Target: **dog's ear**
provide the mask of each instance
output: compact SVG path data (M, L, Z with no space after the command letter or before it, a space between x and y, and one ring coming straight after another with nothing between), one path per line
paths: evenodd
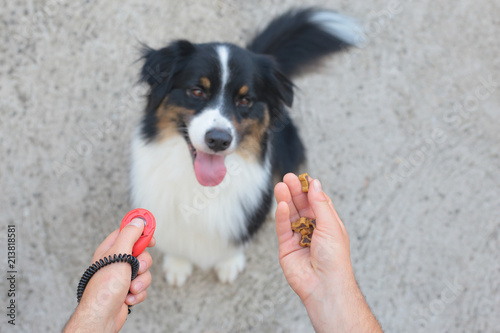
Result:
M145 61L141 71L140 81L149 83L150 91L148 101L147 112L154 111L160 104L163 99L172 89L175 75L183 68L189 57L195 50L194 45L189 42L184 40L174 42L165 48L156 50L144 45L142 51L143 55L142 57Z
M261 69L261 77L264 93L269 98L268 102L270 105L272 113L279 112L283 104L289 107L292 106L294 94L294 85L278 68L273 58L269 56L261 55L259 61L259 66Z

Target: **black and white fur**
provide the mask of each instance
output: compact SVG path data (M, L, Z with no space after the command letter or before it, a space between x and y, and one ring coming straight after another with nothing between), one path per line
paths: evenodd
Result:
M149 209L157 219L156 246L165 253L164 264L167 281L173 285L182 285L190 275L195 265L203 269L214 268L221 282L233 282L245 265L244 246L264 222L272 201L273 176L295 171L304 158L304 148L287 110L293 103L293 83L288 79L322 56L359 43L362 37L361 30L352 19L335 12L319 9L303 9L291 11L277 18L244 49L228 43L193 44L187 41L177 41L164 48L157 50L145 47L141 80L150 84L147 106L142 120L134 136L132 147L131 188L133 206ZM213 178L204 166L218 170Z

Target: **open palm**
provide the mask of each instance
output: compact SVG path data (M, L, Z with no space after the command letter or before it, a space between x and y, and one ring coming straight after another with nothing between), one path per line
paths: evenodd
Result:
M300 181L295 174L287 174L284 178L282 183L277 184L275 188L275 195L278 205L276 212L276 229L279 245L279 260L286 278L292 288L305 303L310 296L321 297L325 284L334 283L337 277L341 280L347 274L352 274L352 267L350 262L349 239L344 226L334 209L331 200L322 191L318 180L310 178L310 189L308 193L302 193ZM291 222L298 220L301 217L315 218L317 225L313 235L310 249L299 246L300 235L291 231Z

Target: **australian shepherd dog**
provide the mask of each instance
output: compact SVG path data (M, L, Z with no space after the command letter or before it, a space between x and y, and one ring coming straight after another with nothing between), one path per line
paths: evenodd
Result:
M132 146L131 193L133 206L149 209L157 219L156 246L165 254L163 265L168 283L179 286L185 283L195 266L205 269L214 268L220 282L233 282L245 265L244 247L264 222L271 206L273 191L273 176L281 177L288 172L295 172L304 159L304 147L289 114L294 95L294 85L290 79L324 56L359 43L363 35L358 25L350 18L333 11L314 8L292 10L276 18L244 48L228 43L210 43L194 44L185 40L176 41L161 49L144 48L141 80L150 86L143 117L134 135Z

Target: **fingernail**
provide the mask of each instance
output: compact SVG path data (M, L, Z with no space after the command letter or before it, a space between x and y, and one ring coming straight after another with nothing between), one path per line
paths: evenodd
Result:
M140 218L135 218L128 224L131 225L135 226L139 228L143 226L145 226L146 222L144 219Z
M316 179L313 183L312 186L313 184L313 190L316 192L322 192L321 184L319 180Z
M141 282L137 282L135 286L135 287L137 291L138 292L142 291L143 287L143 283Z
M140 264L140 272L142 273L147 270L147 263L145 261L141 261Z
M127 296L128 301L129 305L131 303L132 305L135 301L135 296L130 294Z

